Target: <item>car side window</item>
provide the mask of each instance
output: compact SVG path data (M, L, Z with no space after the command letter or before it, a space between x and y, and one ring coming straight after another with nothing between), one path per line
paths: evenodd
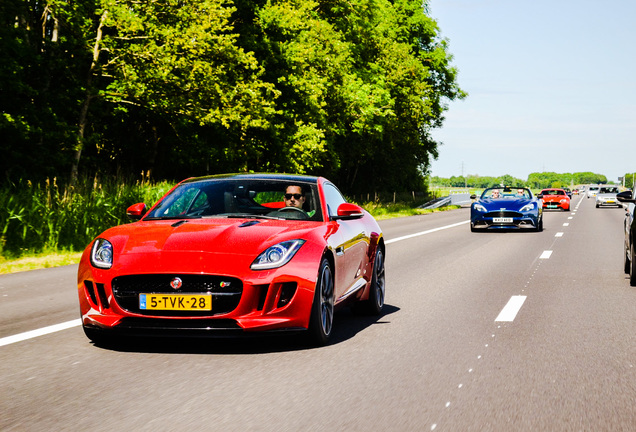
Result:
M327 205L328 216L336 216L338 207L343 203L347 202L338 189L333 185L329 183L323 184L323 189Z

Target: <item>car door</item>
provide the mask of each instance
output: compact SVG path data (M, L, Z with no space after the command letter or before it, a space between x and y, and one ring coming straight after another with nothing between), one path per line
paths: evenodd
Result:
M363 225L359 220L333 220L334 232L330 238L330 246L335 253L335 278L336 282L335 293L336 301L364 285L361 280L364 275L363 271L368 262L369 233L364 232ZM339 190L332 183L324 183L323 188L329 218L336 216L339 205L346 202Z

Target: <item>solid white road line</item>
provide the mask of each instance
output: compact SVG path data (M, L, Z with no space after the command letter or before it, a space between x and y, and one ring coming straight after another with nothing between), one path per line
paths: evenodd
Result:
M388 244L408 239L423 235L429 234L435 232L442 230L451 228L465 224L470 222L470 219L465 221L461 222L441 227L425 231L420 232L405 236L400 237L386 241L385 244Z
M495 321L499 321L512 322L515 318L526 299L527 296L512 296L506 305L502 310L495 320Z
M11 336L5 337L0 339L0 346L3 346L22 341L44 335L52 333L74 327L81 325L81 319L78 318L74 320L46 327L39 329L26 332Z

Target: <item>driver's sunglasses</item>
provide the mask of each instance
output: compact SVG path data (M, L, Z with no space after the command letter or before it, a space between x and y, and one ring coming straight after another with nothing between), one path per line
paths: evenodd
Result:
M285 199L289 200L293 197L294 199L298 200L304 195L300 194L291 194L287 193L286 195L285 193Z

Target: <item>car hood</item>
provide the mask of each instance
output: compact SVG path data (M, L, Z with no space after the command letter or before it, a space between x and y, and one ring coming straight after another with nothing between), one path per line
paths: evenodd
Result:
M329 235L330 225L318 222L274 220L203 218L195 219L143 221L111 228L98 237L109 240L113 246L113 265L108 271L111 275L153 273L188 273L239 274L248 269L256 257L269 247L282 241L303 238L306 242L301 249L307 253L322 253L326 239ZM88 261L92 244L86 249L82 259Z
M599 198L616 198L617 193L601 193L597 194L598 199Z
M113 244L114 252L121 254L143 254L172 251L187 252L216 252L246 254L259 253L266 248L281 241L299 238L306 238L309 232L321 225L314 222L244 219L222 219L197 219L142 221L109 229L100 236L107 239Z
M495 211L503 209L505 210L518 211L523 207L528 204L535 201L532 199L525 198L521 199L509 199L511 198L498 199L486 198L478 201L478 203L485 207L487 211Z
M561 201L562 199L566 199L570 198L566 195L544 195L542 199L547 202L556 201Z

